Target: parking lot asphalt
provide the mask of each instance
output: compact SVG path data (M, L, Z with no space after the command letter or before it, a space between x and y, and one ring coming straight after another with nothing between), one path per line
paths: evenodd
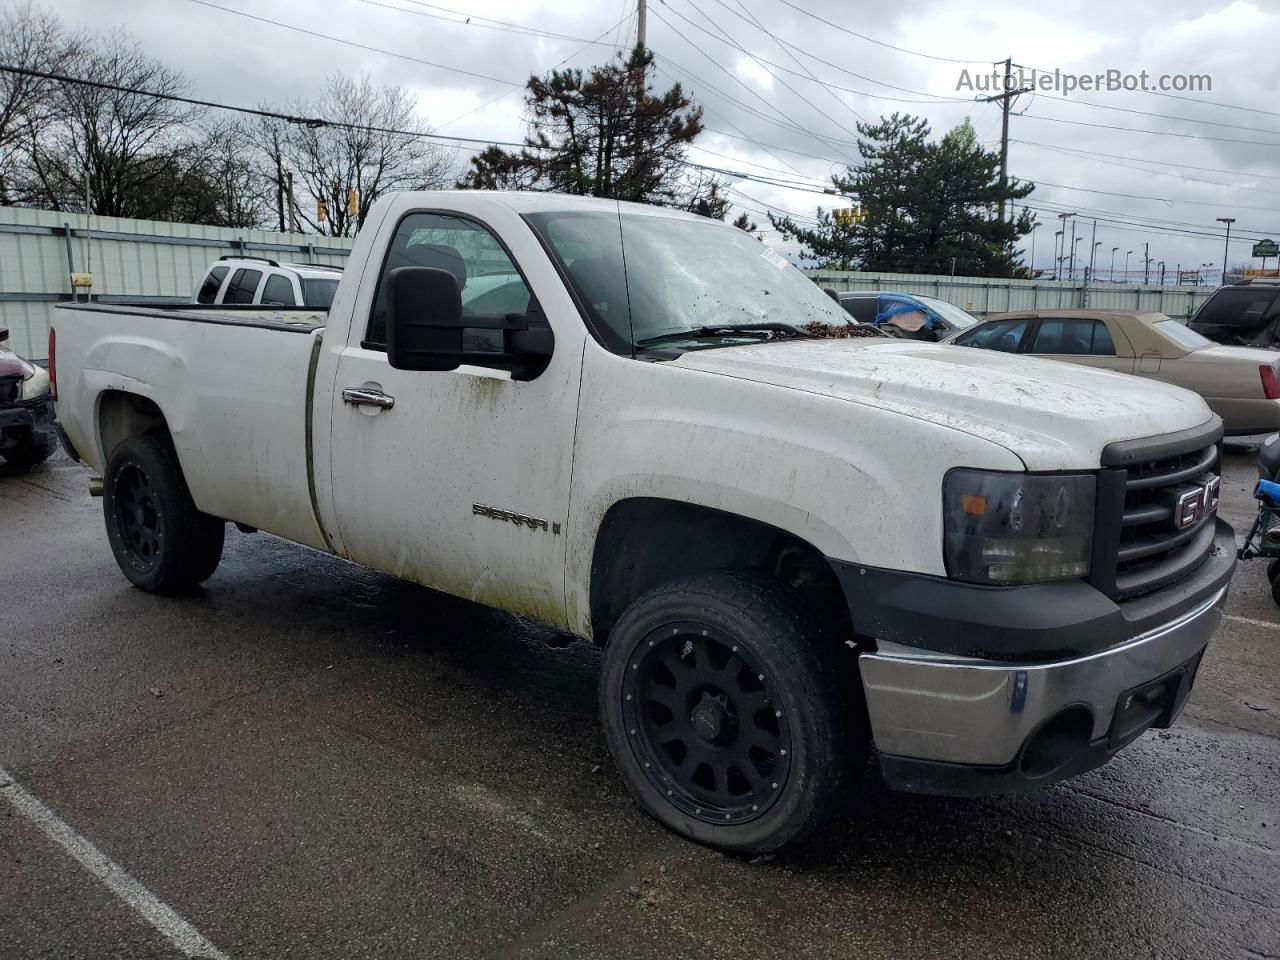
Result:
M201 952L167 937L164 910L186 922L210 955L234 958L483 957L700 958L1177 958L1280 957L1280 619L1259 561L1243 565L1185 714L1172 730L1148 733L1100 771L1028 794L967 801L891 794L868 769L863 799L842 824L808 847L761 863L733 859L673 837L638 811L611 765L595 714L596 651L533 625L264 536L229 531L223 564L201 592L183 598L154 597L130 587L113 563L87 469L59 456L27 474L0 467L0 958L169 958ZM1223 510L1242 536L1252 515L1253 454L1227 456ZM18 799L30 798L85 845L62 843ZM152 900L118 894L122 872Z

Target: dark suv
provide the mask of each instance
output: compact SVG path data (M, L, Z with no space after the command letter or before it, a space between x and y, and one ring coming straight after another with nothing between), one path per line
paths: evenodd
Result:
M1280 348L1280 280L1268 279L1252 279L1220 288L1202 305L1188 325L1194 331L1209 339L1221 344Z

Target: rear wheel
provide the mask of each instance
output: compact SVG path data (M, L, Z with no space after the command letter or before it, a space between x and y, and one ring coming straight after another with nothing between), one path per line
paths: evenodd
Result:
M845 648L832 644L792 591L765 575L746 572L716 572L672 580L634 602L617 621L606 649L600 696L606 733L616 762L641 804L666 826L695 840L733 853L768 853L808 836L837 814L863 769L869 745L857 676L836 661Z
M154 436L148 435L126 439L113 450L104 473L103 502L107 531L115 558L126 578L142 589L158 592L190 588L204 581L213 573L221 559L225 522L200 512L193 503L173 447Z

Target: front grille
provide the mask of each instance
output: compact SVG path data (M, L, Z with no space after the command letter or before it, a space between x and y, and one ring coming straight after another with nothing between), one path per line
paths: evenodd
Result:
M1191 574L1206 558L1214 542L1219 491L1220 427L1166 443L1147 442L1109 447L1099 479L1099 512L1091 580L1114 599L1130 598L1162 588ZM1108 461L1123 464L1119 469L1107 469Z
M14 376L0 377L0 404L10 405L17 402L20 393L22 380L21 376Z

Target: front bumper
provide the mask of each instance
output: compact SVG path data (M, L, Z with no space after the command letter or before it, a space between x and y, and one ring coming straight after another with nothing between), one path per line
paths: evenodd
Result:
M873 735L886 781L892 787L920 792L963 794L1004 792L1062 779L1099 765L1149 727L1169 725L1181 711L1203 652L1219 621L1235 562L1233 534L1229 525L1217 520L1214 550L1191 576L1162 591L1117 604L1086 584L1066 584L1055 605L1032 604L1015 589L998 591L948 582L942 593L956 598L951 617L974 613L976 620L951 619L949 631L935 592L894 590L878 605L885 630L876 637L876 649L860 654L860 668ZM841 572L860 633L851 580L866 582L867 577L846 566ZM1022 632L1026 656L1017 657L1017 633ZM1022 588L1044 601L1042 587ZM976 592L965 602L957 602L964 591ZM891 626L915 628L903 636ZM894 617L882 616L887 607L897 607Z
M54 440L52 416L48 399L43 397L36 400L19 403L13 406L0 408L0 450L33 441L52 444Z

